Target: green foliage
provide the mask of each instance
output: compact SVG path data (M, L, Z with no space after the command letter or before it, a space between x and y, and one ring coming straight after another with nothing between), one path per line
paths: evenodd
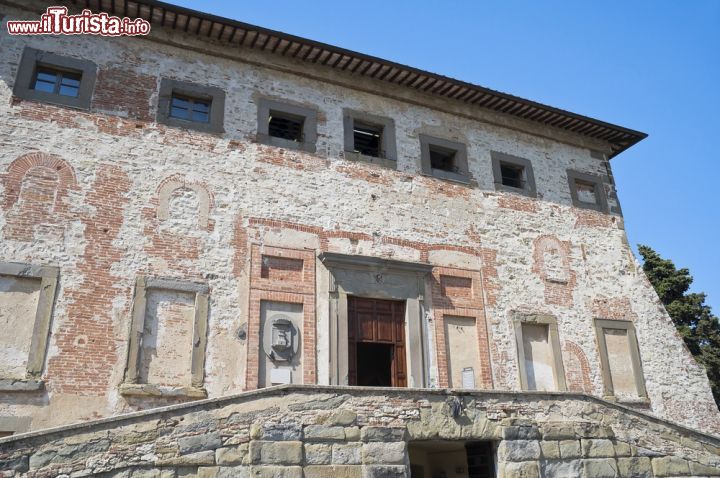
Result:
M643 259L643 270L652 284L692 354L700 364L704 365L707 371L716 403L720 406L720 321L713 315L709 306L705 304L705 294L687 292L694 279L687 268L677 269L672 261L663 258L648 246L638 245L639 252Z

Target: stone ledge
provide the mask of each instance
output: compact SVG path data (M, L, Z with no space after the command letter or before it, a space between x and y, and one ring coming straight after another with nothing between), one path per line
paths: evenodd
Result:
M410 393L410 401L398 400L403 394L373 395L358 393L345 409L357 414L322 408L315 413L287 411L288 404L326 402L347 394L332 393L303 395L296 393L250 394L258 401L244 406L198 412L196 407L183 407L183 414L121 423L111 429L85 429L72 436L64 434L49 443L39 439L17 443L0 442L0 470L29 468L31 476L55 476L65 469L75 478L102 472L125 478L186 476L196 471L198 478L224 478L234 476L277 478L284 475L282 470L293 469L292 476L311 478L406 477L409 452L415 444L431 451L434 441L453 441L459 445L467 441L484 440L499 441L497 452L499 476L533 478L556 476L599 478L668 476L677 477L690 475L717 476L720 454L709 451L697 454L707 444L698 442L694 448L676 447L676 436L664 428L638 422L615 412L605 416L608 407L588 406L586 401L567 405L566 422L551 422L547 429L537 425L549 415L535 414L557 403L516 401L489 403L494 408L526 407L527 412L495 422L488 420L481 403L469 408L466 417L455 422L444 395ZM405 406L417 407L427 400L431 402L419 419L420 426L432 432L417 440L406 426L417 421L417 414L406 414ZM644 449L611 439L609 426L585 422L589 415L618 426L618 436L650 448ZM322 425L330 416L344 423L355 422L360 426ZM306 429L313 437L333 443L304 442ZM542 440L546 431L553 438L575 436L573 440ZM376 410L382 410L384 420L378 424ZM347 440L347 428L353 429L353 442ZM303 473L302 466L313 466L312 473ZM333 440L345 435L345 441Z
M36 392L44 389L44 380L26 379L0 379L0 392L18 393L19 392Z
M614 403L622 405L629 407L649 407L651 404L650 398L646 397L628 398L618 397L614 395L605 395L601 398L608 402Z
M397 162L398 161L381 157L375 157L352 151L344 151L344 158L349 161L361 163L368 164L392 170L397 170Z
M120 385L119 390L121 395L126 396L154 397L173 398L183 398L202 399L207 398L207 392L204 388L188 387L166 387L150 384L129 384L125 383Z
M0 443L12 442L41 437L48 439L52 436L93 426L105 429L115 426L121 422L129 422L140 418L159 417L168 414L184 413L191 410L212 409L229 404L239 404L264 398L282 396L294 393L301 394L329 394L327 400L333 404L327 408L335 408L344 400L352 396L373 395L386 395L392 397L408 397L425 398L429 396L468 396L478 400L517 399L537 400L562 398L566 400L571 399L592 403L621 411L650 423L665 426L682 434L690 436L703 442L702 446L715 453L720 449L720 437L669 421L629 407L579 392L552 392L496 390L466 390L415 388L369 387L326 385L305 385L291 384L246 391L232 395L176 404L73 424L23 433L0 439ZM297 408L301 409L305 406L301 402L300 407L288 407L291 411ZM122 384L137 387L139 384Z

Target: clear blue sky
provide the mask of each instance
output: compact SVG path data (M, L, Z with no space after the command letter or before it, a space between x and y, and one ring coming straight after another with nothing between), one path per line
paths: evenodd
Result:
M705 291L716 315L720 313L720 143L720 0L658 1L587 1L543 2L495 0L455 2L451 1L365 0L358 2L277 0L273 2L220 0L215 1L169 0L177 4L351 49L450 76L649 133L649 138L612 160L631 244L647 244L681 267L688 267L695 278L694 290Z

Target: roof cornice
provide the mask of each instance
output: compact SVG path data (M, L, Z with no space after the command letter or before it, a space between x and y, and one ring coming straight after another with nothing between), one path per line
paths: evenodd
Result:
M412 89L428 94L508 115L596 140L606 142L610 145L612 158L648 136L644 133L466 82L361 53L277 31L155 0L69 0L74 6L135 18L143 18L153 25L221 42L230 47L240 47L253 49L334 69Z

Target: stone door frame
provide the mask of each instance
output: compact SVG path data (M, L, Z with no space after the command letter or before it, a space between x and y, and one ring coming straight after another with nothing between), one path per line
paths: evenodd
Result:
M344 345L348 343L348 295L378 299L402 300L406 302L405 313L406 360L407 365L408 387L426 387L429 382L428 375L426 353L427 346L424 297L427 277L432 273L433 265L385 259L373 257L324 252L319 255L319 260L327 269L329 273L330 363L330 385L348 385L348 356Z

